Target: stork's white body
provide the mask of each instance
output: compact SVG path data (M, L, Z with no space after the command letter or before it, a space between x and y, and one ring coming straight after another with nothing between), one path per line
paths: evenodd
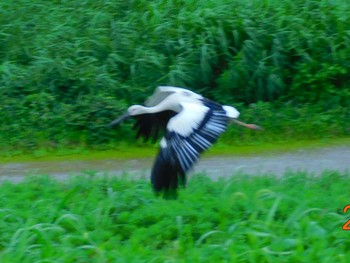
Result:
M173 131L183 136L188 136L199 126L210 109L209 107L204 105L202 96L191 91L183 88L168 86L159 86L156 90L152 97L147 100L145 105L149 107L146 111L157 112L164 110L172 110L178 113L178 114L169 120L167 127L168 131ZM233 106L222 106L228 118L237 119L240 113ZM162 102L155 98L163 98ZM160 102L156 105L150 102ZM211 128L215 129L218 128L214 126ZM164 94L168 95L165 98Z
M164 136L160 142L160 150L153 168L151 179L153 187L157 193L162 191L166 194L176 191L179 184L185 184L185 175L198 159L201 152L209 148L226 128L230 118L234 120L239 116L239 112L232 106L223 106L209 100L198 94L186 89L168 86L160 86L155 91L153 95L145 102L145 106L135 105L129 108L127 114L116 120L112 124L118 123L127 116L131 116L137 119L135 126L138 130L138 136L142 136L147 139L153 135L157 137L159 130L164 130ZM249 124L238 123L250 128Z

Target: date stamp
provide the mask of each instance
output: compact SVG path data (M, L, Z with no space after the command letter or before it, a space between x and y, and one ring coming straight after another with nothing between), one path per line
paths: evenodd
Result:
M342 229L343 230L350 230L350 219L348 220L343 224ZM343 213L346 213L349 208L350 210L350 205L346 205L343 209Z

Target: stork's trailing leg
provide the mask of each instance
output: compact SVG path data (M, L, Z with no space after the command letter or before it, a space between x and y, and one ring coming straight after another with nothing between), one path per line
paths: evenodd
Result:
M255 124L248 124L243 122L236 119L233 119L231 120L237 124L250 129L257 130L263 130L263 128Z

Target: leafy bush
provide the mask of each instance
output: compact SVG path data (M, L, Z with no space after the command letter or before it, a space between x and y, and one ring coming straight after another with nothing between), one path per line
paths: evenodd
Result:
M112 0L99 2L93 1L67 1L21 0L15 2L7 0L0 2L0 102L2 113L0 117L0 143L7 146L34 147L39 144L92 144L108 143L116 132L103 130L102 126L132 103L141 103L158 84L185 86L226 104L242 103L246 106L261 101L284 103L290 102L304 110L304 104L318 104L326 110L341 111L350 104L348 57L350 38L348 31L350 24L350 6L347 1L285 0L251 1L184 1L180 0L166 1L126 1Z

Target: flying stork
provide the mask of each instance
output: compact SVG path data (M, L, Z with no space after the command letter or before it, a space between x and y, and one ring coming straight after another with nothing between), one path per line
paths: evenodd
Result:
M146 140L150 138L157 139L160 131L164 134L160 142L160 149L151 173L151 182L155 193L163 193L165 197L176 196L177 187L186 185L186 174L197 161L201 153L209 148L225 130L230 120L247 128L258 130L263 129L255 124L247 124L237 120L240 113L232 106L223 106L187 89L169 86L161 86L156 89L154 93L143 105L133 105L129 107L126 113L110 123L110 126L116 125L129 117L133 117L137 120L133 128L137 130L137 137L144 137Z

